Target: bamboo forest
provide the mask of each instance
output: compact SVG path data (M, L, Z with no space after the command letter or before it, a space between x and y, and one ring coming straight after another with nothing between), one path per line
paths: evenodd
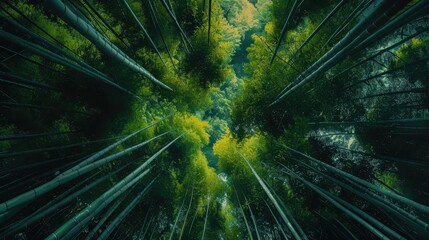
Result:
M395 239L428 240L429 234L429 0L0 0L0 239L154 239L259 240L272 239L321 240Z

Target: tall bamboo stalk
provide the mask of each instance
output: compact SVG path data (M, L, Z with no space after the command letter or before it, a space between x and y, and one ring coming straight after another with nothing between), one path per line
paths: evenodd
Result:
M60 0L47 0L46 2L51 9L60 17L71 26L78 31L89 40L103 52L111 57L115 59L137 72L140 73L159 86L168 90L172 90L172 89L154 77L151 73L141 66L134 60L128 56L106 38L99 33L94 27L90 25L81 18L74 13L72 9L66 4Z

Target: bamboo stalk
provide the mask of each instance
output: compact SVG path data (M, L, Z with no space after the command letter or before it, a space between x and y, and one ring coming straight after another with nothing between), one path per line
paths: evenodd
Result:
M119 48L114 45L107 39L98 32L95 28L88 24L82 19L77 16L65 3L60 0L48 0L46 1L52 10L67 23L78 31L95 45L102 51L106 54L117 60L130 68L135 71L142 74L151 81L157 85L163 88L168 90L172 90L172 89L154 77L151 73L141 66L134 60L121 51Z
M307 240L307 236L305 234L301 236L298 233L295 229L291 222L287 217L284 212L281 208L279 204L270 191L263 181L259 176L255 170L244 156L239 152L240 155L244 160L249 167L256 178L267 195L279 213L282 219L295 238L299 240L302 238Z

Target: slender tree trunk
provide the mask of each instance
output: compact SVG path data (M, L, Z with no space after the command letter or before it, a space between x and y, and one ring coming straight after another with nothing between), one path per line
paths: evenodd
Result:
M147 226L143 234L142 239L145 239L146 234L149 229L151 224L152 224L154 217L155 216L151 216L151 217Z
M358 23L353 29L349 31L347 35L331 49L320 58L306 70L293 82L286 87L287 90L282 90L285 92L273 102L269 105L271 106L279 102L293 91L308 82L313 80L345 58L354 48L356 44L368 38L374 30L373 28L383 24L390 18L380 18L380 15L385 16L393 16L410 1L395 1L395 3L391 3L391 1L384 0L382 1L376 1L372 10L368 16Z
M415 165L421 167L429 167L429 166L425 161L425 160L420 161L416 159L412 159L406 160L408 159L403 159L395 157L378 155L379 154L374 154L356 150L349 149L345 148L338 147L336 148L341 149L347 151L348 151L351 153L359 154L364 156L368 156L377 159L387 161L397 162L407 164Z
M81 152L83 153L79 153L65 156L66 157L61 157L47 160L43 161L37 161L36 163L32 163L26 164L22 166L11 168L10 168L0 171L0 174L13 173L21 173L25 172L26 169L33 171L37 168L34 168L41 165L44 165L55 162L64 162L66 159L84 155L84 154L88 152ZM77 163L82 161L84 159L80 159L75 161Z
M10 152L1 153L0 155L0 159L6 158L10 158L15 157L28 155L38 153L53 151L63 150L76 147L95 144L98 143L105 142L114 139L118 138L116 137L112 137L114 138L108 138L90 141L86 142L82 141L77 143L70 144L58 146L41 148L23 151L17 152L14 151Z
M107 163L117 158L135 150L140 148L161 135L160 135L147 141L136 145L120 152L107 157L64 175L59 175L50 181L43 184L32 190L19 195L7 201L0 204L0 213L3 213L12 209L20 206L25 205L33 201L38 197L50 191L55 188L64 184L74 179ZM178 139L182 136L178 136L180 137L176 138L152 156L144 163L138 168L138 170L146 168L153 160Z
M280 48L282 42L287 30L288 25L296 9L297 4L298 0L294 0L294 2L289 13L287 18L284 24L275 48L272 56L270 62L270 64L272 64L276 56L278 51Z
M383 93L370 95L362 97L351 99L354 100L362 100L370 98L388 96L402 94L408 94L412 93L417 94L427 94L429 91L429 89L427 88L416 88L412 89L398 91L395 91Z
M15 84L19 86L22 86L26 88L30 87L34 87L47 90L53 90L57 91L59 89L58 88L48 85L49 84L39 83L34 81L28 80L22 77L15 75L11 73L0 72L0 81L6 81L11 84L13 85Z
M151 207L149 207L149 209L147 211L146 215L144 219L141 227L137 236L137 238L138 240L142 238L141 237L143 233L143 231L147 224L146 223L148 219L146 218L148 218Z
M371 121L349 122L311 122L307 124L309 125L322 126L324 125L329 126L345 126L349 125L371 127L390 128L394 128L399 127L397 128L405 127L417 130L427 130L428 128L426 127L429 120L429 118L414 118L412 119L401 119L383 120Z
M212 4L212 0L209 0L209 4L208 17L208 44L210 47L210 38L211 22L211 18Z
M63 65L69 67L86 75L92 77L110 85L118 89L138 98L137 96L129 91L118 85L104 76L93 70L88 68L83 67L75 62L72 61L49 50L40 46L27 41L14 35L4 31L0 29L0 38L17 45L30 50L34 53L46 58L52 61ZM0 14L0 20L2 17Z
M347 90L360 84L379 77L396 72L396 71L404 69L411 66L415 66L419 64L421 64L429 60L429 57L428 57L417 60L416 60L411 63L407 63L405 64L391 69L374 75L361 80L355 82L350 85L343 88L342 90Z
M403 44L413 39L423 33L427 32L428 30L429 29L425 29L421 31L419 31L393 44L383 49L377 51L377 52L353 65L347 68L334 76L333 79L337 78L345 73L349 72L350 70L355 68L371 60L376 58L378 56L382 55L382 54L390 51L390 50L402 45Z
M161 2L164 7L169 15L172 19L175 24L175 25L180 33L182 34L185 39L186 43L188 44L191 49L192 47L191 42L189 40L186 35L186 34L180 25L177 19L174 15L174 14L169 7L166 1L167 0L161 0Z
M2 236L7 236L22 230L26 228L35 222L52 213L58 209L66 205L72 201L72 200L90 190L115 174L120 171L124 169L124 167L122 167L117 170L110 173L96 180L85 186L81 189L67 196L65 196L58 201L54 202L50 202L43 207L32 214L21 220L15 223L11 226L4 232L0 234Z
M177 68L174 62L173 58L167 43L162 32L162 30L159 24L159 22L156 16L151 0L144 0L147 4L153 24L156 30L159 34L166 50L167 52L173 67L177 73Z
M85 3L98 18L102 21L105 26L106 27L108 28L110 32L116 36L126 47L131 49L131 48L125 41L113 28L98 12L92 3L88 0L83 0Z
M265 200L262 201L264 201L272 216L281 232L283 237L285 238L283 239L288 239L287 235L284 230L282 225L279 221L275 215L273 211L269 205Z
M85 239L88 240L92 239L97 232L101 227L113 213L121 204L127 197L132 191L134 189L130 189L124 196L117 200L116 201L107 211L99 221L92 229L88 234Z
M207 202L207 206L205 218L203 231L202 236L201 240L202 239L203 240L205 239L205 235L207 223L209 209L210 203L210 197L208 197Z
M141 66L134 60L121 51L119 48L114 45L107 39L98 32L95 28L88 24L82 19L77 16L65 3L60 0L47 0L48 6L60 17L67 23L78 31L89 40L103 52L113 58L117 60L130 68L135 71L142 74L154 83L165 89L172 90L171 88L164 84L154 77L151 73Z
M116 229L122 221L137 205L150 188L156 179L154 179L136 196L132 202L128 204L126 208L108 225L106 229L98 238L99 239L104 240L108 238L114 229Z
M368 188L383 195L387 196L391 198L413 207L422 212L427 213L429 212L429 207L425 205L416 202L412 200L394 193L383 190L376 186L364 180L353 175L343 171L339 169L314 158L291 148L281 144L285 148L318 164L326 168L330 171L340 175L344 178L350 180Z
M32 20L28 17L21 11L12 4L7 1L8 0L3 0L4 4L5 3L22 17L27 21L33 25L35 27L42 32L51 39L58 44L63 48L66 49L72 53L76 55L78 55L76 52L68 47L63 43L53 36L48 32L45 30L38 24Z
M249 167L256 178L265 192L268 196L271 201L276 208L282 218L282 219L291 232L294 237L299 240L302 238L307 240L307 236L305 235L300 236L296 230L295 229L291 222L287 217L283 210L281 208L279 204L263 181L256 172L255 170L247 160L241 153L239 153L240 155Z
M337 184L341 187L372 203L381 210L386 210L389 214L389 215L393 214L397 218L406 223L415 230L422 234L427 235L428 227L429 225L416 217L405 211L401 208L375 193L366 189L361 185L347 179L349 184L347 184L339 180L328 175L323 173L315 168L308 165L298 160L294 159L299 162L304 166L319 174L333 182ZM398 227L402 228L402 226L396 222L395 223Z
M4 135L0 136L0 141L11 140L16 140L29 139L43 137L59 135L66 135L78 133L80 131L66 131L64 132L54 132L38 133L22 134Z
M340 221L337 220L339 219L335 219L335 222L339 223L337 224L341 226L341 228L345 230L349 236L352 236L350 237L354 240L358 240L358 239L345 225Z
M179 238L179 240L181 240L183 235L186 224L187 218L190 211L190 209L192 205L193 195L194 191L194 187L195 181L194 181L191 193L191 195L189 203L185 217L182 227L181 232Z
M362 0L359 4L359 5L354 8L354 9L342 23L335 31L325 43L321 48L320 52L321 51L329 44L331 40L335 38L338 34L348 26L356 16L358 16L367 8L370 3L370 1L366 0Z
M82 73L88 74L94 74L94 78L108 82L112 82L112 80L108 78L108 76L102 73L80 59L63 50L63 49L55 45L48 41L44 38L37 34L29 30L20 24L15 21L10 20L1 15L0 14L0 18L7 24L5 28L15 35L21 35L26 38L25 40L29 40L35 42L40 46L45 49L49 50L50 52L55 53L54 55L62 56L74 62L79 64L82 69L86 70ZM76 69L79 71L79 68Z
M169 240L172 240L176 226L181 215L182 211L185 201L187 194L189 189L187 189L184 197L183 198L182 203L177 213L177 215L174 223L172 227L170 235Z
M246 227L250 240L253 240L253 237L248 223L246 217L245 213L241 204L240 199L236 190L235 186L233 185L234 190L237 201L239 205L241 211L240 211L244 220Z
M324 193L321 189L293 173L290 169L286 168L290 172L289 174L303 182L303 183L312 189L336 207L347 214L349 216L355 220L375 235L381 239L383 239L387 240L391 238L389 238L369 223L367 222L356 214L352 212L338 202L336 201L328 195Z
M85 166L93 162L99 158L123 143L129 139L137 135L143 131L155 125L173 115L171 114L170 114L166 116L149 124L146 126L127 136L116 142L99 151L89 158L79 164L73 168L66 172L70 172L76 170Z
M243 194L245 201L247 204L248 209L251 215L251 218L254 226L252 227L254 227L257 238L258 240L262 239L260 237L259 231L257 225L256 219L251 208L250 204L248 200L244 194L243 192Z
M405 10L382 27L380 28L369 37L363 41L359 42L359 44L355 46L351 54L355 54L360 51L366 47L371 45L378 40L389 34L396 29L404 25L413 20L425 15L429 10L429 5L427 0L421 0L416 3L412 6ZM396 9L394 7L394 11L397 12L410 1L406 0L408 1L401 2Z
M139 26L142 31L146 37L147 39L154 49L162 62L165 64L165 63L158 49L147 31L137 17L131 8L127 1L128 0L123 0L123 2L127 9L129 11L133 18Z
M334 8L319 24L313 31L305 40L299 47L295 52L292 57L292 59L301 51L303 47L307 45L311 40L328 21L339 11L346 1L345 0L341 0Z

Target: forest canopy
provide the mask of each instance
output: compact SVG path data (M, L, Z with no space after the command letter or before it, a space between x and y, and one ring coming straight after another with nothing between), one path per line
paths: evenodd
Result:
M0 239L336 239L429 239L429 77L429 1L425 0L158 0L42 0L2 0L0 6Z

